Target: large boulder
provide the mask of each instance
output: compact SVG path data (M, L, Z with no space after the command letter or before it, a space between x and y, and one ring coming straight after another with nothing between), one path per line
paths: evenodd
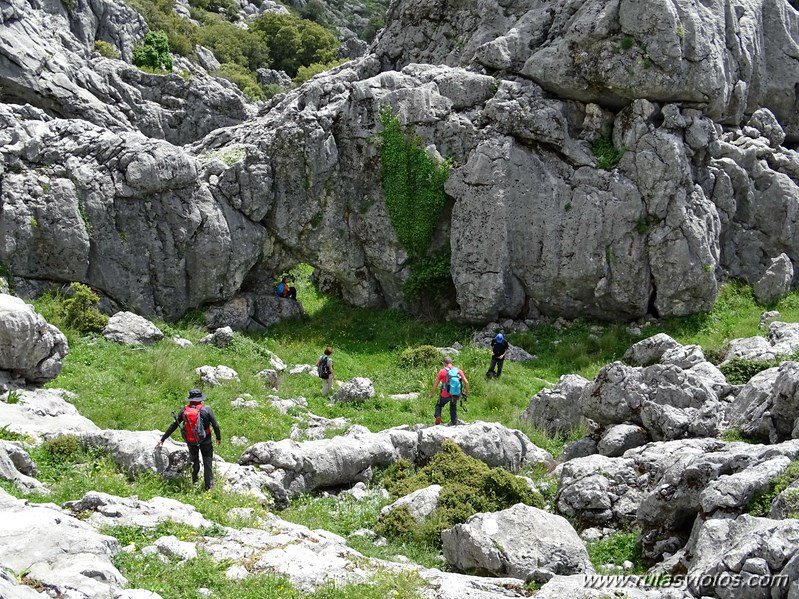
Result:
M565 518L552 514L540 509L520 503L505 510L493 513L477 513L464 522L441 532L443 553L449 564L461 570L497 576L508 576L530 581L544 582L556 575L567 575L593 571L585 546L574 529Z
M580 408L579 399L582 392L589 381L578 375L573 374L562 376L552 388L544 389L535 394L530 400L527 407L521 415L522 419L551 434L556 433L567 433L577 428L584 420Z
M123 311L115 314L111 317L102 332L103 336L110 341L130 345L143 345L153 343L163 339L164 336L162 331L150 321L132 312Z
M14 375L19 376L32 383L44 383L55 378L61 371L64 357L69 353L66 337L55 327L49 323L29 305L17 297L0 293L0 371L6 371Z
M135 497L119 497L96 491L91 491L78 500L66 502L63 507L98 529L110 526L124 526L148 528L155 528L159 523L174 522L194 528L210 528L214 523L204 517L192 506L173 499L156 496L146 502Z
M756 374L744 385L725 412L729 427L739 429L745 436L759 441L776 443L792 438L799 438L799 362L785 361L780 366L767 369Z

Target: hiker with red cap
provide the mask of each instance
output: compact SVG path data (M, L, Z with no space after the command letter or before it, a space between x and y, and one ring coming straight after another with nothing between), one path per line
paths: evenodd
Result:
M214 487L213 462L213 443L211 435L211 428L213 428L218 445L222 442L220 429L212 409L202 403L206 399L200 389L193 389L189 391L188 404L176 415L172 414L174 420L156 445L156 449L161 448L164 441L179 427L183 438L187 444L192 464L192 482L197 483L200 466L200 454L202 454L204 481L205 489L209 490Z

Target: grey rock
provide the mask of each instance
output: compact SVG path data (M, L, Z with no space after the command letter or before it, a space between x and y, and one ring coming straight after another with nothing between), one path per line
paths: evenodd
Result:
M127 526L147 528L154 528L159 524L166 522L173 522L200 529L212 526L213 522L207 519L191 505L172 499L157 496L145 501L141 500L136 497L119 497L96 491L91 491L78 500L65 503L63 507L78 515L83 515L82 519L98 529L110 526Z
M774 519L783 519L792 518L796 519L799 514L799 481L795 481L781 492L773 501L767 517Z
M21 389L17 391L19 399L17 403L0 402L0 421L11 432L29 436L35 441L66 434L78 435L85 432L98 432L100 428L87 418L80 415L75 407L68 401L72 394L62 389Z
M55 378L60 372L63 365L63 360L69 351L66 338L58 329L49 323L29 305L17 297L0 293L0 371L5 371L14 376L19 376L32 383L44 383Z
M697 523L690 545L693 556L687 574L689 589L696 596L714 595L720 597L732 596L727 589L736 588L736 597L747 599L767 596L769 586L774 586L775 576L785 573L786 578L777 589L783 594L796 577L797 555L799 548L799 523L795 520L776 520L753 517L745 514L733 519L711 519Z
M508 509L493 513L479 513L472 516L464 523L442 531L442 544L444 555L449 563L462 570L473 570L497 576L507 576L544 582L556 575L565 575L593 571L584 545L575 531L565 518L547 512L524 504L517 504Z
M29 586L19 583L14 575L6 571L5 568L0 568L0 596L18 599L47 599L48 595L39 592Z
M217 386L226 381L234 380L239 381L239 376L237 372L231 368L223 365L213 366L205 365L195 369L201 383L210 386Z
M565 462L577 458L586 457L598 453L598 445L597 440L587 436L572 442L567 443L564 447L564 451L562 457L562 461Z
M744 436L764 442L778 442L792 438L799 414L799 363L787 361L778 366L759 372L743 386L731 404L727 407L726 416L729 427L739 429Z
M262 85L277 85L286 88L290 87L292 81L290 76L283 71L264 68L259 68L256 72L258 83Z
M197 558L197 544L193 542L182 541L173 535L161 537L155 541L153 545L159 553L171 560L186 561Z
M156 326L148 320L134 313L123 311L115 314L111 317L102 332L103 336L110 341L130 345L141 345L153 343L161 340L164 336L162 331Z
M640 426L627 424L618 424L610 427L606 430L597 444L597 450L599 454L610 457L617 457L623 455L626 450L646 444L650 440L645 429Z
M331 398L334 403L353 402L361 402L367 399L374 397L375 393L372 381L370 379L362 377L356 377L344 383L334 393Z
M771 260L770 264L761 278L754 282L753 289L757 301L762 304L769 304L784 296L790 290L794 275L794 268L790 258L787 254L784 253Z
M223 348L228 346L233 341L234 335L232 328L227 326L216 329L213 333L212 333L201 338L198 342L200 344L209 344L219 348Z
M671 337L664 333L658 333L632 345L625 353L622 358L622 361L633 366L647 366L658 363L666 352L681 347L681 345Z
M380 518L384 517L394 510L404 506L410 514L417 522L421 522L426 518L431 515L438 506L438 498L442 489L441 485L434 484L423 488L404 496L392 503L382 508L380 512Z
M580 408L579 399L582 392L589 381L578 375L563 375L552 388L541 390L532 397L527 407L520 418L550 433L568 432L578 427L584 420Z
M35 467L28 454L22 448L7 441L0 441L0 479L11 482L23 493L29 493L33 492L45 495L49 494L49 490L31 475L35 475Z

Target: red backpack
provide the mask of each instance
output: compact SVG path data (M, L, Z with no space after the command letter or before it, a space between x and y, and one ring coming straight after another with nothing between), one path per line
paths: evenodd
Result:
M200 413L203 407L203 403L191 403L184 408L183 413L183 419L180 426L182 436L185 442L192 445L200 445L210 434L210 428L206 430L203 426L201 415Z

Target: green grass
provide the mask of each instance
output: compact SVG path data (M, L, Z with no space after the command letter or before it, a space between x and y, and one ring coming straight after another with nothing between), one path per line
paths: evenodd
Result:
M601 572L602 566L611 564L617 566L621 566L623 562L628 560L634 564L629 574L642 574L647 570L643 564L641 550L637 543L639 534L636 530L626 532L618 532L605 539L587 544L587 548L592 565L597 572Z
M182 350L168 339L174 333L196 342L207 333L196 311L178 323L158 323L167 339L140 349L108 342L96 333L82 333L65 325L60 300L50 297L35 301L36 308L65 333L71 347L60 376L46 386L74 391L77 410L103 428L163 431L171 421L170 412L181 408L189 389L198 385L195 367L224 364L238 371L241 380L204 390L221 424L224 440L218 451L225 460L236 461L242 450L226 442L232 436L246 436L250 442L285 439L296 419L272 408L264 397L272 392L255 373L270 367L267 350L274 352L288 364L314 364L325 346L331 345L338 381L361 375L372 379L378 397L359 404L334 405L321 396L321 382L313 376L283 374L277 394L282 398L305 397L312 413L331 418L343 416L374 431L403 424L432 423L434 401L427 398L439 365L425 361L423 346L450 346L458 340L466 349L454 359L471 381L471 392L461 419L495 421L523 431L533 442L558 456L564 444L585 434L584 429L554 438L518 420L533 394L556 383L561 375L575 373L591 380L605 364L620 358L629 346L642 338L664 331L683 344L699 344L710 360L718 362L729 339L764 334L758 325L765 307L757 305L749 287L735 283L725 285L712 312L645 325L638 337L627 326L579 319L567 325L541 324L524 333L505 332L510 342L537 356L531 363L506 363L501 380L485 380L490 350L468 345L473 329L462 324L420 321L399 310L353 309L339 299L319 294L310 282L311 268L302 266L290 273L307 316L282 323L257 334L240 335L224 350L201 344ZM207 494L189 484L188 477L168 481L149 473L130 480L116 468L108 456L64 443L60 446L35 448L30 451L40 470L39 479L52 488L52 496L29 496L30 501L60 503L81 498L89 489L146 499L159 495L194 505L204 516L222 525L243 526L252 523L232 521L226 512L234 506L254 507L257 515L265 513L252 497L225 494L219 486ZM156 591L168 584L164 597L195 597L203 585L219 596L242 597L300 597L281 577L259 576L237 583L224 579L225 564L214 564L203 553L197 563L164 565L157 561L124 554L116 559L131 584ZM278 515L288 520L347 536L356 529L374 527L384 500L375 495L359 503L346 498L305 496ZM401 554L424 566L441 566L435 545L392 538L382 547L363 537L350 537L351 546L369 556L391 559ZM418 577L377 576L369 587L323 588L312 597L385 596L413 597L420 584ZM626 537L592 548L592 558L605 562L635 557L631 539ZM799 293L794 292L768 308L780 310L782 321L799 321ZM233 409L229 403L246 392L260 403L257 409ZM548 484L547 501L553 496L557 486L538 471L527 474ZM390 400L388 394L419 392L418 400ZM9 492L20 495L13 485L0 483ZM0 439L17 437L0 429Z

